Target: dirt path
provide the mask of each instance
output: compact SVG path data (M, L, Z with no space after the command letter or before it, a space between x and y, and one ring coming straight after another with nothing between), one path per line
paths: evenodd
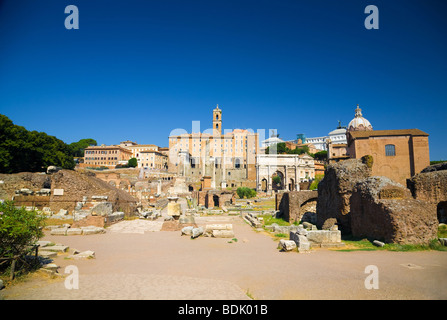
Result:
M320 249L307 254L299 254L295 252L278 252L277 245L268 234L255 231L238 217L217 217L195 219L198 225L210 223L233 223L236 240L200 237L194 240L180 235L179 231L159 231L141 226L141 221L135 220L135 229L140 233L130 233L129 221L125 221L127 233L114 230L105 234L84 236L47 236L43 238L81 250L94 250L97 259L83 260L67 260L62 254L53 261L60 266L59 273L63 273L67 265L76 265L79 271L79 289L67 290L63 280L34 279L0 291L0 297L4 299L198 299L264 299L268 300L279 299L447 299L447 253L434 251L424 252L389 252L383 251L361 252L340 252ZM367 275L364 268L369 265L377 266L379 273L379 289L366 289L364 284Z

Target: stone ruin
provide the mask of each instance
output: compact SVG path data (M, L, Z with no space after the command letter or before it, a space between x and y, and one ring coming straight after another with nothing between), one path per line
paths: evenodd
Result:
M3 182L0 186L0 198L6 200L14 200L16 206L23 206L30 210L37 210L48 216L63 219L73 219L74 223L69 233L75 234L80 231L75 229L90 226L103 227L107 224L123 219L125 215L131 215L135 213L137 208L137 200L126 192L118 189L88 173L81 173L73 170L48 170L49 174L41 173L0 174L0 178ZM88 229L85 234L89 233Z
M379 240L389 243L412 244L426 244L437 237L437 228L444 211L444 206L447 199L447 171L438 170L424 171L414 176L408 180L409 189L385 177L371 177L372 156L367 156L361 159L352 159L328 165L324 178L318 186L317 219L317 227L321 228L329 222L335 223L344 234L351 234L355 237L367 238L371 240Z
M275 209L279 212L279 216L286 221L292 224L295 222L300 222L301 220L313 223L315 223L315 215L312 215L303 210L305 205L310 202L317 202L318 193L317 191L305 190L301 191L279 192L275 195Z
M354 188L350 201L350 224L352 235L358 238L368 238L372 240L380 240L386 243L405 243L409 244L428 243L437 236L438 222L435 214L436 210L435 206L424 201L414 199L411 195L410 191L401 185L385 177L371 177L357 183Z

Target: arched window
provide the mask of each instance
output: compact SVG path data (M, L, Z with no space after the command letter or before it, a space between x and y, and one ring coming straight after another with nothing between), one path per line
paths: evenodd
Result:
M387 145L385 145L385 155L388 156L393 156L397 155L395 153L395 145L389 144Z
M235 168L238 168L236 169L240 168L240 160L241 159L237 158L235 160Z

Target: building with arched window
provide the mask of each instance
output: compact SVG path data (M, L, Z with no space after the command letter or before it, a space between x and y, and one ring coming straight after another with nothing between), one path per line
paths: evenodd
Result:
M366 155L371 155L373 158L372 175L385 176L406 186L406 180L418 173L423 169L430 165L429 153L428 134L418 129L405 129L401 130L379 130L357 131L348 131L348 143L347 152L350 158L360 158Z

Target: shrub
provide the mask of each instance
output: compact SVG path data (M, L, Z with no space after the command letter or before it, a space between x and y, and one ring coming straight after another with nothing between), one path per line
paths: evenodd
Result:
M318 189L318 185L320 181L324 178L324 175L317 174L315 177L315 178L312 182L309 188L311 190L316 190Z
M256 196L256 191L247 187L238 187L236 191L239 197L239 198L243 199L244 198L252 198Z
M38 215L36 211L28 211L23 207L19 209L15 207L13 201L5 201L0 204L0 260L12 262L12 259L14 259L25 254L29 250L29 246L33 245L37 240L43 236L43 232L42 230L45 217Z
M128 160L128 167L133 167L133 168L137 167L138 163L138 162L136 158L132 158Z

